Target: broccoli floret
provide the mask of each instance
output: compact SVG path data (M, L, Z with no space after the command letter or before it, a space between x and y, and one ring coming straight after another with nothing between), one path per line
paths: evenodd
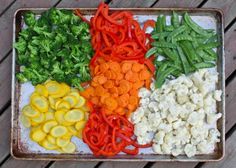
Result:
M35 14L31 12L27 12L26 14L25 12L24 18L25 24L30 27L34 26L36 22L35 15Z
M16 76L18 80L22 83L24 83L28 81L28 78L25 77L23 73L17 73Z

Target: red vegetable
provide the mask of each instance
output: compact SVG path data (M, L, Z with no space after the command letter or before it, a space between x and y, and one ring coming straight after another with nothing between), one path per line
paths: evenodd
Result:
M101 109L96 109L90 108L92 109L89 119L83 131L83 140L89 147L94 154L94 155L98 156L102 155L103 156L113 156L119 153L119 152L123 152L127 154L134 155L138 154L139 149L137 148L144 148L152 146L150 145L152 144L141 145L137 144L136 140L133 135L134 128L132 124L123 116L118 115L114 114L107 116L103 110ZM90 107L91 107L91 103L89 103Z

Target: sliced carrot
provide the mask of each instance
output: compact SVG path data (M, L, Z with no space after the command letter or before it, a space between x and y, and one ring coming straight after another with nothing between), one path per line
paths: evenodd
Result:
M109 69L109 65L105 62L106 63L102 63L100 66L100 70L103 74L105 72Z
M128 103L128 108L130 111L134 111L135 110L137 106L129 104Z
M116 79L117 77L117 73L115 71L111 70L111 79Z
M129 93L130 95L135 96L137 97L138 95L138 90L133 88L129 91Z
M98 58L97 61L98 64L102 64L106 62L103 58Z
M121 80L120 83L120 87L122 87L126 90L124 91L127 92L132 88L132 84L126 80Z
M120 107L116 109L115 112L116 113L120 115L124 115L126 112L124 108Z
M133 89L137 89L136 90L140 88L144 85L144 81L138 81L134 83L133 84Z
M138 97L131 95L129 98L129 104L131 105L135 105L135 107L138 103Z
M95 95L98 96L102 96L105 92L106 90L102 87L104 86L98 85L95 89Z
M137 72L141 71L144 67L144 65L136 62L136 64L135 62L132 66L132 70L133 72Z
M111 61L107 64L109 64L109 68L114 71L118 73L119 72L121 71L121 68L119 63L112 61Z
M118 88L116 87L112 87L114 88L110 88L109 91L113 94L118 94Z
M133 72L130 70L126 72L125 77L126 80L130 81L131 77L132 79Z
M99 98L97 97L92 97L91 100L92 103L96 105L100 104L99 103Z
M112 74L110 70L107 70L104 74L106 78L107 76L107 79L111 79L112 78Z
M110 97L110 93L107 92L105 93L101 96L100 100L102 104L105 104L105 99L109 97Z
M98 79L98 83L102 85L105 83L106 83L107 79L108 78L103 75L99 75L97 81Z
M118 80L118 81L124 78L124 74L120 73L117 73L117 77L116 80Z
M128 104L129 98L129 94L125 94L121 95L118 99L118 102L119 106L124 107Z
M91 84L91 86L96 87L99 85L97 82L92 81Z
M114 82L111 80L107 80L104 84L104 88L108 89L114 87Z
M123 63L121 68L123 73L126 73L131 70L132 66L132 62L125 62Z
M142 80L146 80L151 78L151 74L147 69L143 69L139 74L139 79Z
M107 97L105 100L105 102L107 109L112 110L112 111L116 109L118 105L117 101L113 98L111 97Z
M92 74L97 75L99 74L99 65L96 65L96 66L93 71L94 73Z
M145 79L145 87L148 89L150 89L151 79L147 79L146 81Z
M134 82L140 81L139 80L139 74L137 72L133 72L131 76L130 77L129 81Z

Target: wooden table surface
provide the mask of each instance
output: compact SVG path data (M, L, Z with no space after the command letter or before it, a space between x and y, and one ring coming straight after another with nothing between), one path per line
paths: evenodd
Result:
M11 72L12 50L12 29L13 15L16 9L23 7L97 7L100 1L98 0L0 0L0 79L0 167L5 168L65 168L93 168L91 167L100 168L109 168L113 167L120 168L169 168L173 167L178 168L191 168L195 167L214 168L212 167L232 168L236 167L236 0L111 0L105 1L112 7L186 7L205 8L209 7L221 9L224 13L225 25L224 24L225 41L225 45L226 93L226 152L224 159L219 162L207 163L200 163L196 162L186 163L175 162L171 163L163 162L138 162L134 163L122 162L117 163L113 162L76 162L66 161L62 162L54 161L31 161L15 160L10 154L10 119L11 115L10 112L11 100L10 102L11 94Z

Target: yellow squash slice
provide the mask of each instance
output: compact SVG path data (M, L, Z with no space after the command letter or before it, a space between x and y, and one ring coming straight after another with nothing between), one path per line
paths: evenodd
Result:
M82 139L83 135L83 130L79 130L77 133L76 137L79 137L77 138Z
M45 149L50 150L54 150L58 149L58 146L55 144L50 143L47 139L44 139L41 144Z
M56 141L57 146L62 147L64 147L70 143L70 139L66 138L57 138Z
M84 129L85 125L86 125L86 121L82 120L82 121L77 122L75 126L76 130L78 131L82 129Z
M35 117L31 119L33 123L34 122L36 123L39 124L45 121L45 114L43 113L39 113L41 114L37 117Z
M55 118L58 123L65 126L69 126L75 124L73 122L69 122L64 119L64 115L67 113L65 111L59 110L60 111L56 111L55 114Z
M31 122L29 118L26 116L22 114L21 116L20 114L20 120L24 127L29 128L31 126Z
M76 122L80 121L84 119L84 112L82 110L78 109L74 109L72 110L71 110L65 113L67 114L64 115L64 119L68 122Z
M58 104L57 106L56 104L56 110L69 110L71 107L70 103L64 100L61 100Z
M55 145L56 143L56 138L50 135L47 135L46 139L47 139L49 143L50 141L50 143Z
M41 141L46 137L46 133L44 132L42 131L44 130L42 130L38 128L39 129L32 130L31 133L31 139L36 142L40 142Z
M32 105L41 112L47 112L49 107L49 104L46 98L42 96L35 96L31 97L31 101L30 99L31 105Z
M74 125L70 126L67 127L70 133L75 136L77 133L77 131Z
M52 112L48 112L44 113L45 115L45 121L52 120L55 118L54 115L56 113Z
M75 108L80 108L84 106L86 102L86 101L81 95L78 100L77 98L78 103L73 107Z
M57 125L59 124L54 120L50 120L44 123L42 129L43 127L43 131L46 133L49 133L51 129L52 128L56 126Z
M79 108L80 109L85 112L89 112L90 111L88 107L85 105Z
M56 95L60 93L61 87L59 83L55 81L49 81L45 83L45 86L47 90L49 95Z
M36 117L38 117L40 114L40 112L31 106L29 105L27 105L23 107L22 111L24 115L31 118Z
M69 103L70 105L70 107L74 107L78 102L77 98L76 97L72 95L68 95L68 96L63 97L63 100Z
M78 91L75 91L71 92L67 95L75 96L77 100L79 99L80 95Z
M61 125L60 125L53 127L50 132L50 136L51 135L56 138L64 136L68 131L66 127Z
M48 91L46 87L44 85L38 84L35 88L36 91L35 92L42 96L47 97L48 97Z
M63 147L62 146L62 151L66 153L71 153L75 152L76 148L75 144L72 142L69 143L69 144Z

